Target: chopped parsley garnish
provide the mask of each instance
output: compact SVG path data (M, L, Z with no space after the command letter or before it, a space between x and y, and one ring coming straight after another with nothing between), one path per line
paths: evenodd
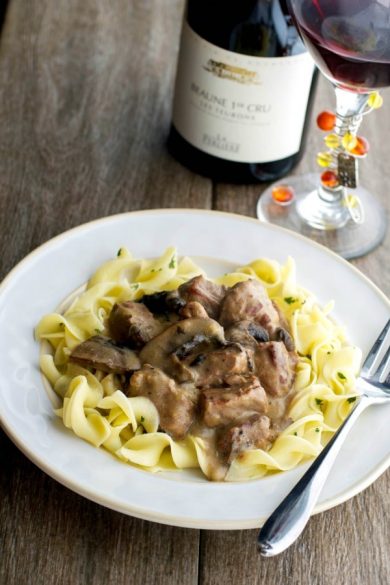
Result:
M95 328L95 332L98 334L99 334L104 330L102 329L101 329Z
M345 375L341 372L337 372L337 375L340 380L345 380L347 379Z
M356 397L351 397L347 399L348 404L349 403L352 403L356 401Z
M317 427L316 429L315 427L315 432L319 433L320 431L321 430Z
M60 321L59 326L61 329L65 329L65 323L61 322Z
M175 268L176 264L175 260L175 256L172 256L172 257L169 264L169 268L171 269Z
M289 304L289 305L294 303L297 302L297 299L291 296L287 297L285 297L284 300L285 303Z
M140 419L140 421L142 424L145 420L144 416L141 416Z
M131 285L131 289L133 290L137 290L139 288L139 284L137 283L135 283Z
M294 435L297 436L297 432L294 432Z
M315 401L318 406L321 406L323 402L323 400L322 399L316 398Z
M117 253L117 257L121 256L122 251L122 247L121 249L120 247Z

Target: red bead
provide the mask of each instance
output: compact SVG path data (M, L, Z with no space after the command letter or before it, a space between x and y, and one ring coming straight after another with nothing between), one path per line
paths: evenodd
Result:
M354 147L355 148L349 149L350 153L355 156L365 156L368 152L370 147L368 142L365 138L357 136L356 140L357 138L357 142Z
M333 113L329 111L323 111L318 115L317 120L317 125L321 130L326 131L330 131L334 128L336 120L336 115Z
M324 187L333 188L337 187L339 183L338 178L335 172L329 170L322 173L321 178L321 182Z
M295 196L292 188L287 185L278 185L272 189L272 197L277 204L283 205L287 205L292 202Z

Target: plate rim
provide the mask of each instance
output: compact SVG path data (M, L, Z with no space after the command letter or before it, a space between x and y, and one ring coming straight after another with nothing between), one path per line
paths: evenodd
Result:
M284 227L269 223L260 219L231 212L198 208L150 208L152 209L138 210L118 213L94 219L83 223L68 229L50 238L33 249L10 269L10 270L0 282L0 297L4 289L15 272L24 266L24 264L46 247L65 238L69 235L96 225L117 219L122 217L138 215L168 214L178 214L183 213L193 215L200 214L208 214L221 217L225 216L230 218L234 217L240 220L263 226L276 232L282 232L301 240L307 244L317 248L353 271L365 280L382 298L390 309L390 301L377 285L368 277L356 267L348 261L325 246L297 232L295 232Z
M87 231L97 225L115 221L120 218L147 215L176 215L180 214L193 215L204 214L221 217L233 218L261 226L276 232L283 232L326 254L352 271L370 287L384 302L390 310L390 301L377 285L368 277L352 264L326 247L298 233L279 226L268 223L255 218L235 213L215 210L196 208L164 208L129 211L101 217L75 226L47 240L35 248L15 264L0 283L0 299L7 289L9 282L36 256L44 250L78 232ZM104 493L91 492L63 473L52 468L39 458L11 429L2 415L0 402L0 425L6 434L19 450L42 471L70 490L98 504L122 513L146 520L174 526L198 529L221 530L254 529L261 526L267 517L247 520L209 520L175 516L147 510L133 505L125 505L112 499ZM390 453L367 474L354 483L339 496L332 497L315 506L312 515L328 510L348 500L364 490L383 474L390 465Z

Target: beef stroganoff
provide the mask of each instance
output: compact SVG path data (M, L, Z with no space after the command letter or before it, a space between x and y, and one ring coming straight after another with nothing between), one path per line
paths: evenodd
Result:
M303 461L316 456L347 415L356 397L356 378L360 367L361 351L347 343L345 332L330 316L333 305L319 306L314 295L297 284L294 260L289 258L283 266L273 260L259 259L212 280L189 257L179 258L174 248L167 249L161 258L136 260L125 248L120 248L116 258L103 264L65 311L44 316L36 328L36 338L43 342L40 360L41 370L60 399L62 406L54 411L76 435L98 447L102 446L122 460L150 471L198 468L211 480L239 481L262 477L267 473L291 469Z

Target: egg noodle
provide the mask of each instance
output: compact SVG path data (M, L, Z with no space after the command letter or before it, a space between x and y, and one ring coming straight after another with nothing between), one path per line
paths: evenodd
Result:
M162 256L154 260L136 259L125 248L121 248L116 258L103 264L90 279L85 289L71 304L63 314L51 313L42 318L36 329L36 338L43 342L40 363L41 370L60 399L62 406L54 411L76 435L98 447L102 446L122 460L150 471L196 468L207 469L205 445L201 438L189 435L183 440L175 441L168 434L159 431L159 415L153 403L145 397L127 397L120 388L119 379L115 374L92 373L81 367L67 362L70 352L79 344L97 333L104 333L106 320L114 304L126 300L139 300L143 295L165 290L173 290L196 275L206 273L188 257L179 259L175 248L168 248ZM269 450L255 449L244 452L231 465L225 480L234 481L258 478L268 473L291 469L303 461L316 456L348 414L357 395L355 383L360 367L361 351L347 343L344 331L329 315L333 307L333 302L321 308L313 294L297 284L295 262L289 257L283 266L274 260L258 259L232 273L213 279L217 283L229 286L248 279L257 279L266 289L270 298L276 303L288 321L299 357L295 381L295 393L289 407L288 415L292 423L278 436Z

